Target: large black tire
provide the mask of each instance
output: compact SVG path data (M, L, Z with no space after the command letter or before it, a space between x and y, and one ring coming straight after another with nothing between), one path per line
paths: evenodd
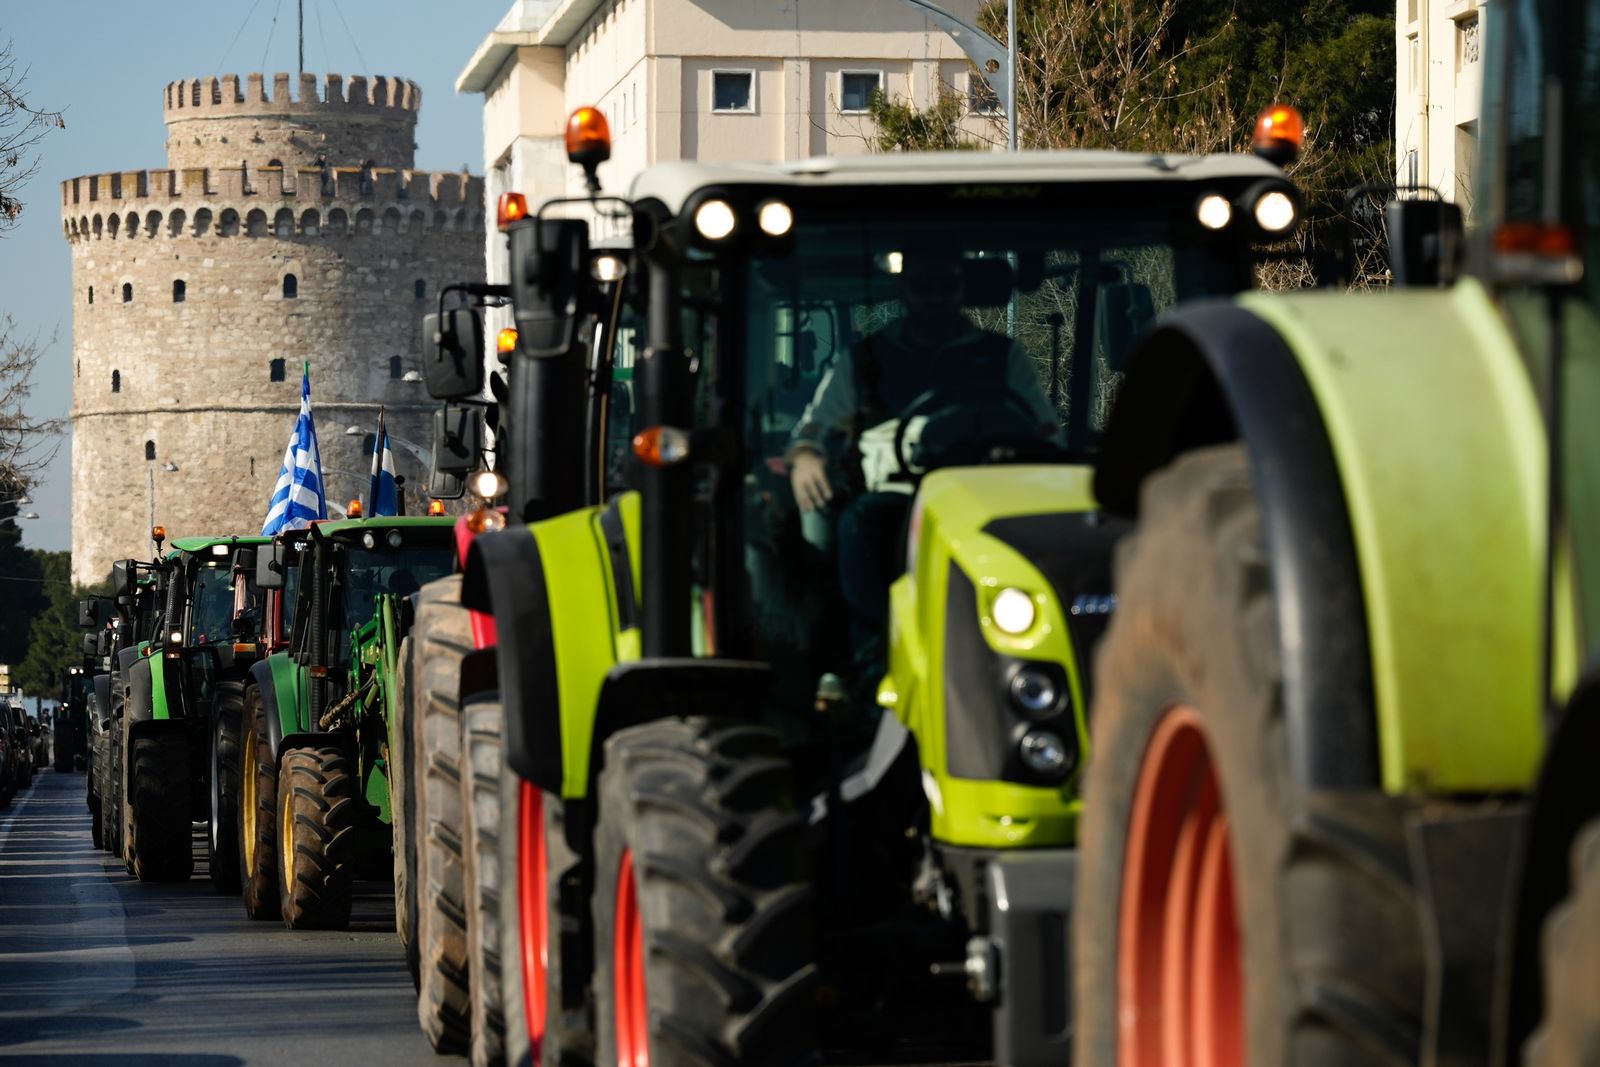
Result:
M99 849L103 848L102 825L100 815L100 801L97 793L90 793L89 804L91 839L94 848Z
M665 720L622 731L608 740L600 782L596 850L595 926L597 1063L616 1064L629 1034L648 1043L649 1062L659 1067L714 1064L811 1064L818 1059L818 1036L814 1020L815 947L810 891L802 849L803 818L795 811L789 770L774 738L761 728L695 719ZM617 995L630 979L618 973L618 956L626 967L642 967L648 1018ZM630 871L641 935L633 952L626 916Z
M498 844L501 828L500 773L503 762L502 735L503 709L497 697L469 700L462 711L462 809L464 817L465 877L469 987L471 1002L471 1033L469 1055L474 1067L497 1067L505 1062L505 1019L502 994L500 941L501 885Z
M471 1010L467 950L465 877L463 866L463 823L461 807L461 726L458 694L461 662L471 649L469 613L459 603L461 579L454 575L423 587L412 633L421 669L417 687L421 703L422 796L419 805L423 822L419 847L418 936L420 958L419 1023L436 1052L465 1052L469 1046Z
M398 652L394 704L390 711L389 792L392 816L393 844L393 873L397 936L401 943L414 987L420 989L420 955L418 937L418 869L419 783L416 777L416 743L420 711L415 705L416 684L415 645L409 634L402 641Z
M123 862L129 873L132 873L126 849L125 788L125 764L126 744L123 721L119 716L113 723L110 741L109 779L111 803L108 814L109 850L116 859Z
M292 748L281 760L278 780L280 853L278 859L282 918L287 929L346 929L350 919L355 861L355 828L359 806L357 780L351 758L335 746Z
M1523 1063L1528 1067L1597 1067L1600 1063L1600 818L1590 822L1578 835L1571 850L1571 891L1567 899L1547 916L1541 942L1543 961L1544 1017L1524 1048Z
M1118 610L1098 655L1091 759L1086 776L1074 937L1075 1064L1096 1067L1118 1063L1119 1041L1140 1043L1147 1062L1162 1063L1162 1033L1198 1020L1178 1040L1181 1062L1205 1061L1202 1040L1229 1047L1224 1061L1315 1067L1412 1064L1418 1060L1425 972L1415 893L1407 863L1402 802L1379 794L1314 792L1293 782L1287 762L1272 588L1248 459L1240 445L1191 452L1148 480L1140 525L1117 549ZM1163 954L1161 931L1193 934L1177 953ZM1119 958L1119 931L1147 949ZM1173 986L1197 992L1187 1001L1171 999ZM1125 983L1144 992L1124 999L1117 991ZM1125 886L1125 866L1139 874Z
M70 730L64 721L58 720L58 727L52 731L52 763L54 770L60 773L68 773L74 769L72 735Z
M214 889L219 894L239 893L241 885L239 846L240 745L243 715L243 684L235 680L218 684L214 698L212 728L210 732L209 785L210 805L208 832L208 873Z
M182 882L191 879L194 867L192 832L190 764L186 737L180 733L161 736L132 738L129 747L129 789L127 801L130 832L128 846L135 877L144 882Z
M277 794L278 772L276 757L270 742L266 719L267 712L259 690L254 684L245 689L243 708L244 732L242 736L238 841L242 901L248 917L255 920L278 919L281 913L277 860Z

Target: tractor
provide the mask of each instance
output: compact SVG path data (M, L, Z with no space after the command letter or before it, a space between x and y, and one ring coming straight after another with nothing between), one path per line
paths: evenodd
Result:
M87 696L89 680L82 664L61 668L61 688L57 706L53 714L52 729L52 761L55 771L64 773L85 768L87 757Z
M1292 235L1300 211L1297 190L1270 159L1073 152L813 160L792 165L656 165L639 176L625 204L633 235L622 296L632 321L613 338L616 367L632 362L622 492L600 505L568 466L564 492L509 494L513 524L473 542L460 589L464 608L491 616L497 643L458 670L463 722L485 701L503 707L504 759L515 775L501 807L499 983L509 1057L551 1063L809 1062L817 1057L965 1054L1016 1064L1062 1063L1070 1040L1067 934L1092 681L1087 651L1112 611L1109 558L1120 528L1090 492L1091 468L1134 336L1164 308L1249 289L1265 248ZM508 381L565 383L566 418L581 419L586 376L556 369L580 338L587 228L541 215L512 223L511 285L519 332ZM609 153L601 115L582 108L568 127L569 155L590 173ZM1274 110L1262 154L1289 159L1297 117ZM558 457L532 451L534 470Z
M287 646L252 664L244 691L239 811L241 875L246 911L253 919L280 916L288 929L342 928L348 924L356 873L389 868L392 844L389 783L398 650L411 616L411 598L422 586L454 570L452 519L432 516L360 518L359 502L352 501L352 518L315 523L257 552L257 585L272 592L291 625ZM282 594L292 579L292 609Z
M1073 932L1076 1063L1130 1067L1188 1064L1593 1064L1600 1013L1591 991L1600 960L1599 632L1600 474L1593 403L1600 399L1594 53L1600 21L1596 0L1512 0L1485 8L1481 155L1471 231L1457 207L1403 192L1386 208L1395 292L1256 294L1174 310L1139 342L1110 418L1093 485L1104 508L1137 523L1116 553L1114 613L1098 655Z

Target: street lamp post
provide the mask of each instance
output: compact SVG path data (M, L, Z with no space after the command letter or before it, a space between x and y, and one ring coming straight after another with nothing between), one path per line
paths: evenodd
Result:
M1005 70L1005 82L1000 88L990 84L1007 116L1008 148L1016 152L1019 143L1015 103L1017 82L1016 4L1014 0L1007 0L1007 41L1004 45L974 25L950 13L929 0L902 0L920 11L949 35L962 49L975 66L987 77Z

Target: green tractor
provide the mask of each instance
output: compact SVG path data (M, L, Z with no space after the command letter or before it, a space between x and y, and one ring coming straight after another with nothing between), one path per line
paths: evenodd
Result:
M1513 0L1485 8L1481 158L1465 274L1455 278L1460 212L1430 199L1399 198L1387 209L1394 276L1415 284L1387 294L1253 295L1172 312L1138 347L1110 421L1094 487L1106 508L1138 520L1116 557L1117 610L1099 654L1074 932L1077 1064L1595 1064L1600 964L1600 679L1594 667L1600 646L1600 436L1600 211L1593 46L1600 32L1600 4L1590 0Z
M257 556L257 585L271 592L269 626L281 626L286 613L290 627L287 646L252 665L243 696L244 733L240 776L239 831L242 888L247 914L258 919L280 916L289 929L343 928L349 922L353 880L358 871L388 869L392 847L390 785L398 654L418 589L454 570L452 520L441 516L353 518L315 523L307 530L281 536ZM292 581L292 602L282 595Z
M470 551L460 601L493 616L505 757L517 780L502 805L501 906L500 988L510 1056L552 1063L802 1063L823 1055L966 1054L1013 1064L1062 1063L1070 1041L1068 924L1091 690L1088 648L1110 613L1110 556L1118 530L1090 493L1091 462L1134 335L1168 306L1249 289L1263 247L1296 225L1299 196L1275 164L1250 157L1151 158L1111 153L870 157L779 166L659 165L641 174L628 200L633 238L624 293L635 324L614 337L633 412L623 492L603 505L550 497L542 519L513 488L510 511L537 520L477 539ZM511 359L510 402L574 324L585 231L530 218L531 259L512 237L512 289L522 340ZM580 111L568 133L574 159L592 169L606 147Z

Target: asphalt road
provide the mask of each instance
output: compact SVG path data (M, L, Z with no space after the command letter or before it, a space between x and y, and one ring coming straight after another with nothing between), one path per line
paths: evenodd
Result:
M388 885L361 885L348 932L288 932L280 924L246 920L237 897L217 896L205 875L203 852L193 881L182 885L141 885L91 843L82 775L46 771L0 815L0 1062L10 1065L73 1063L211 1065L314 1063L382 1064L386 1067L461 1063L433 1055L417 1026L415 996L394 932L392 899Z

